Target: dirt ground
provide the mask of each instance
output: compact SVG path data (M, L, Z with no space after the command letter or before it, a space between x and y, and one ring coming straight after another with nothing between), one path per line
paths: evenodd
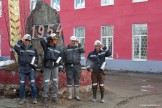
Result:
M23 105L18 105L18 100L17 91L15 91L15 89L10 90L9 95L4 95L6 91L0 91L0 108L56 108L106 108L162 108L162 74L142 73L125 72L113 71L107 71L105 77L105 84L106 88L105 103L100 103L100 96L98 92L97 102L91 102L92 94L91 92L82 92L81 95L82 100L79 102L75 100L70 101L66 99L66 93L60 96L57 104L53 104L53 103L49 101L46 105L42 103L40 97L38 104L34 105L31 102L30 96L28 96L26 103Z

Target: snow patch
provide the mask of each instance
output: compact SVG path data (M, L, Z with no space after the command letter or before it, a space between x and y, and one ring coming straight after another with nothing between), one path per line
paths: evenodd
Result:
M7 60L5 61L0 61L0 67L8 65L15 63L15 61L13 60Z

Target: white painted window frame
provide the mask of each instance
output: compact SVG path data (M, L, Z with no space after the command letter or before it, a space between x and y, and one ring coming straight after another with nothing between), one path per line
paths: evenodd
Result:
M111 35L108 35L108 36L102 36L102 27L106 27L106 26L113 26L113 29L114 29L114 25L105 25L105 26L101 26L101 42L102 42L102 38L106 38L106 47L110 46L108 45L108 40L109 38L112 38L112 52L111 52L112 53L112 57L106 57L106 59L112 59L114 58L113 55L114 54L113 48L114 49L114 36ZM114 35L114 32L113 32L113 35ZM114 31L114 30L113 30Z
M54 0L53 0L51 0L51 6L52 8L57 10L58 11L60 11L60 7L58 10L55 6L53 6L54 2L53 4ZM56 1L58 2L58 0L55 0ZM59 0L59 1L60 2L62 1Z
M84 39L84 45L81 46L84 46L85 44L85 27L81 26L79 27L74 27L73 30L73 35L77 34L76 33L76 29L79 28L83 28L84 30L84 37L77 37L76 35L76 38L80 41L82 39ZM83 54L82 56L81 54L81 59L85 59L85 54Z
M134 37L140 37L139 44L139 49L141 49L141 45L142 41L141 43L141 37L145 36L148 37L148 33L147 35L133 35L133 32L132 35L132 60L135 61L147 61L147 56L146 59L141 59L141 50L139 50L139 58L135 58L134 55ZM132 27L133 28L133 24ZM148 47L148 43L147 46ZM133 30L134 29L132 29L132 30ZM149 48L147 48L147 49L148 49Z
M84 0L84 6L82 6L82 5L77 7L76 5L76 1L78 0L74 0L74 9L81 9L85 8L85 4L86 0ZM82 0L80 0L80 1L81 1Z

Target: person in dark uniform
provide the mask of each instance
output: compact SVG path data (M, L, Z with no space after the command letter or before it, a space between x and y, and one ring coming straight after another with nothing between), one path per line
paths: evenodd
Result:
M70 40L70 44L64 49L64 57L65 67L67 80L67 84L68 98L70 101L72 98L72 89L73 79L74 81L74 99L78 100L79 101L81 100L79 96L79 88L80 82L79 82L81 74L81 66L80 62L81 58L81 54L85 52L84 48L82 47L81 42L80 44L75 36L71 36Z
M92 101L95 102L96 102L96 98L97 88L98 84L100 88L101 98L101 103L102 103L106 102L104 100L104 90L105 92L104 87L104 69L106 64L105 59L105 57L109 57L111 54L111 53L108 49L107 51L105 46L104 48L102 44L99 40L97 40L94 42L95 50L91 52L90 52L87 58L86 64L87 66L87 70L93 73L91 73L92 87L93 93L93 97Z
M18 55L19 72L20 78L20 87L19 98L20 96L19 104L24 104L25 102L25 92L26 76L28 76L29 77L30 83L32 94L33 105L34 104L38 103L37 102L37 89L35 81L35 74L33 66L32 67L31 62L36 63L38 62L38 57L37 50L32 46L31 41L31 36L29 34L25 34L23 38L17 42L17 43L14 47L14 49Z
M61 62L62 57L62 53L61 49L57 46L58 38L56 34L54 33L52 33L49 37L45 38L47 37L42 38L40 42L42 47L44 51L44 61L43 65L44 63L43 76L43 92L42 94L43 102L46 103L48 102L48 96L50 81L52 77L53 84L52 87L52 97L51 95L52 99L52 102L57 102L58 85L58 78L59 66Z

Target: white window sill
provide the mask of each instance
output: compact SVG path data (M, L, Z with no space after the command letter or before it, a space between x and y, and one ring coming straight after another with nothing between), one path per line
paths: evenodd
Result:
M52 7L54 9L58 12L61 10L59 9L58 11L56 8Z
M74 9L77 9L75 10L80 9L84 9L86 7L74 7Z
M136 3L143 2L147 2L149 0L144 0L146 1L134 1L131 3Z
M131 61L147 61L147 59L134 59Z
M103 6L113 6L115 4L101 4L101 8Z

